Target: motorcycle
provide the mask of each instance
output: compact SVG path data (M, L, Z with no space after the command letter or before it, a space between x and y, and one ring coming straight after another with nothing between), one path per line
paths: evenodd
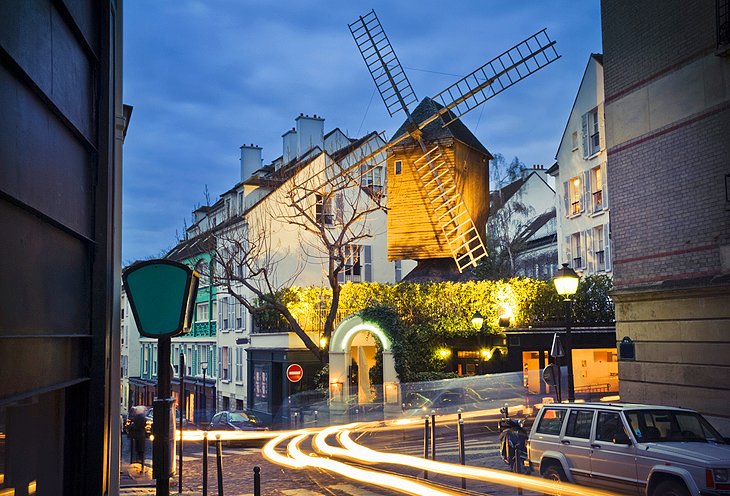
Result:
M525 466L524 461L527 460L527 441L528 435L523 426L525 420L521 420L510 418L503 418L499 421L500 435L499 433L500 447L500 451L503 461L510 467L510 471L517 473L529 473L529 466Z

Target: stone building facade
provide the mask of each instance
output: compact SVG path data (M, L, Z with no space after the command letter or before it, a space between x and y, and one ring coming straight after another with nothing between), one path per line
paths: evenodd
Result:
M606 136L609 198L612 206L611 239L613 245L617 340L626 336L635 342L635 361L620 360L619 373L622 400L666 404L694 408L707 414L726 435L730 434L730 385L726 379L730 373L730 149L730 62L727 51L727 1L710 2L705 0L654 2L621 1L602 2Z

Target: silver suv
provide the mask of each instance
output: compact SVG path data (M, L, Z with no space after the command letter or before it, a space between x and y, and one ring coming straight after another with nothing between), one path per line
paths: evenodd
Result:
M699 413L685 409L651 405L586 403L547 404L539 411L530 433L528 443L528 457L531 468L548 478L631 494L655 496L730 495L730 445Z

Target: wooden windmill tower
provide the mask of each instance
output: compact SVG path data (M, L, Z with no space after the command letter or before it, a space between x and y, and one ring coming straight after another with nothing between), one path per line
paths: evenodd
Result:
M386 146L389 152L387 178L388 212L388 258L392 260L407 259L419 260L453 258L459 271L475 266L487 253L483 243L489 205L488 162L492 157L458 118L514 84L559 58L554 44L543 29L480 67L432 98L426 98L411 112L408 106L418 100L374 10L348 26L390 115L402 111L407 119Z

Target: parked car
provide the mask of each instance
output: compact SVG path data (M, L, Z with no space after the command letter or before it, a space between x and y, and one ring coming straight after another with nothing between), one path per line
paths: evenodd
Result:
M707 420L695 411L678 408L653 405L586 403L547 404L538 413L528 438L528 456L530 467L549 479L565 481L626 493L654 496L730 495L730 445Z
M253 414L247 411L223 411L214 415L208 426L208 430L268 430L268 427L263 425Z

